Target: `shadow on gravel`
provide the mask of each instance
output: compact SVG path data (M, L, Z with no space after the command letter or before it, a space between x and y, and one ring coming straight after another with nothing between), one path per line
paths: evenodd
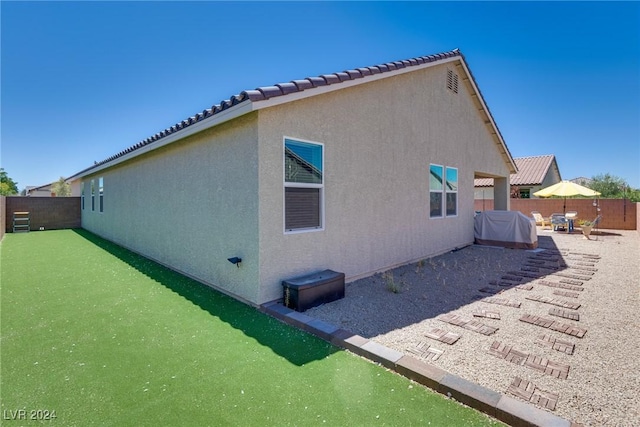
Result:
M512 249L477 245L473 245L435 257L401 267L347 284L345 299L308 310L305 314L328 322L368 338L387 333L450 312L477 301L489 298L507 300L500 292L518 287L526 292L531 289L531 282L541 279L548 285L563 291L578 290L579 276L568 270L567 262L551 236L538 236L538 250Z

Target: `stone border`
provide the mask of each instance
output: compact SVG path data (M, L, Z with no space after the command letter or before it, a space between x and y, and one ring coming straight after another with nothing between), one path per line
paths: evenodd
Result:
M579 425L535 406L471 382L444 370L345 330L285 307L279 303L270 303L260 306L261 311L284 322L317 336L333 344L379 364L403 376L497 419L514 427L546 426L551 427L575 427Z

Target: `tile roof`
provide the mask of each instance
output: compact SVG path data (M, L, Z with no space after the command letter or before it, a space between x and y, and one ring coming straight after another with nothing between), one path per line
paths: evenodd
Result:
M555 155L544 155L540 156L533 156L517 158L514 159L519 172L510 175L510 185L539 185L543 183L544 179L552 165L555 163ZM474 180L474 187L492 187L494 184L492 178L481 178Z
M311 89L340 84L344 82L361 79L382 74L457 57L465 59L459 48L446 52L386 63L328 74L280 83L270 86L264 86L251 90L246 90L192 116L175 124L120 152L87 168L68 178L72 179L85 174L106 164L154 143L204 120L217 115L235 106L249 101L254 102L266 101L274 98L300 92ZM511 155L499 131L492 118L487 106L481 101L489 120L484 123L493 124L495 133L503 148L503 155L511 161ZM467 68L470 77L475 85L475 79ZM479 96L482 100L482 95L476 85Z

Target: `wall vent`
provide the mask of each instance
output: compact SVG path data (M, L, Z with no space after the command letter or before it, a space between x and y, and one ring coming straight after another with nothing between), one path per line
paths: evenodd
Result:
M458 92L458 75L454 72L448 68L447 73L447 88L457 94Z

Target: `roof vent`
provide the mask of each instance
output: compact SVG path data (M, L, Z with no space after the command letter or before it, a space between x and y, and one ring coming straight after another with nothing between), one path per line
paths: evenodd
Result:
M458 75L454 72L448 68L447 73L447 88L457 94L458 92Z

